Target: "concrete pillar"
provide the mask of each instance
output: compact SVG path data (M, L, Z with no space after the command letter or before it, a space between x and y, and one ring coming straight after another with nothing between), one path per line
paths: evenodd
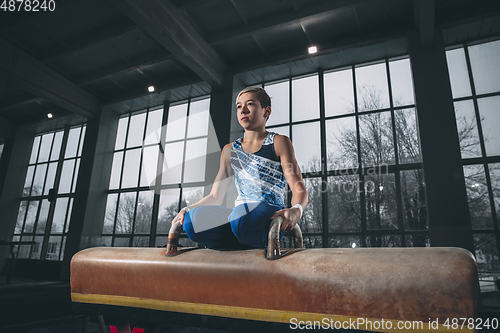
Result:
M97 246L101 246L103 223L105 215L107 194L111 172L114 149L119 119L119 115L112 111L103 109L97 117L88 120L74 200L61 273L61 279L69 279L69 264L73 255L83 249Z
M14 231L17 219L19 205L23 192L24 183L31 153L35 132L31 126L16 129L12 137L6 140L2 157L0 164L0 200L0 240L5 241L11 241ZM0 249L0 267L6 258L10 258L9 246L1 246Z
M429 220L430 243L432 247L440 246L444 247L448 246L461 247L474 253L472 231L457 129L442 32L438 30L435 35L433 48L421 49L417 31L409 35L410 57L415 90L415 95L425 179L427 192L427 205Z

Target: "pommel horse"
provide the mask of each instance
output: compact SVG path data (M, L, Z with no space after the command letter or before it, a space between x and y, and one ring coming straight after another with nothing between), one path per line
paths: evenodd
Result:
M277 332L295 331L299 328L334 328L389 332L473 332L474 329L445 327L445 322L454 318L476 318L476 304L478 288L477 264L471 252L460 248L325 248L303 249L300 228L294 228L295 249L280 249L278 236L281 221L279 217L272 221L268 237L268 249L224 250L189 248L178 248L177 242L180 226L174 224L170 230L167 248L91 248L80 251L71 260L71 288L74 311L89 315L104 315L107 322L113 322L112 332L130 332L129 321L157 333L159 323L180 323L192 326L203 326L238 332L272 331ZM135 328L133 333L144 332Z

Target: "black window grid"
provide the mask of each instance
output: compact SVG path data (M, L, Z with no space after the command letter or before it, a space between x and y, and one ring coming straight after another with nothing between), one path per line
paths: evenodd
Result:
M428 226L423 230L407 230L403 223L401 179L400 175L402 171L415 170L423 170L422 162L414 163L400 163L399 159L397 137L394 111L415 108L415 103L395 106L392 94L391 78L389 64L393 61L409 58L406 56L401 56L397 58L387 58L368 64L353 65L339 68L326 72L322 70L303 75L297 77L293 76L287 78L289 91L289 122L270 125L266 128L270 130L280 127L288 126L290 138L293 142L293 126L303 124L320 122L321 152L321 170L317 172L302 172L304 180L315 178L321 179L322 225L322 232L303 232L304 238L319 239L321 247L329 247L329 241L334 237L359 237L362 247L367 247L367 237L386 237L398 236L400 241L396 246L408 246L407 238L415 236L425 239L426 246L429 246L429 235ZM365 192L360 190L361 232L330 232L328 226L329 217L328 208L328 195L327 186L329 177L348 174L357 174L360 178L360 188L364 188L364 177L373 170L381 169L376 166L363 166L361 158L360 129L359 115L376 114L381 112L390 112L391 115L395 161L394 165L385 165L385 173L394 175L396 188L397 212L398 229L393 230L387 229L376 230L367 228L366 203ZM358 168L353 168L333 170L328 170L327 165L326 124L327 120L346 118L355 116L356 125ZM355 68L359 66L374 65L372 64L385 63L387 78L390 107L374 110L360 111L358 107L358 101ZM354 101L354 113L348 113L329 116L325 115L324 73L346 69L350 69L352 74ZM313 75L318 75L319 85L319 97L320 117L312 119L293 121L292 106L292 80ZM274 81L262 82L261 86L284 82L284 79ZM291 207L291 194L288 188L287 199L287 205ZM291 245L291 237L284 241L287 245Z

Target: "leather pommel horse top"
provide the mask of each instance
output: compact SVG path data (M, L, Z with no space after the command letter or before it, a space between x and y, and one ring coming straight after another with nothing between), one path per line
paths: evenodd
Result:
M165 257L165 249L153 248L90 248L79 252L73 258L71 264L71 286L73 302L122 306L273 322L289 323L292 317L303 321L312 320L358 318L392 321L422 321L426 324L438 318L440 326L448 318L475 318L478 281L476 262L471 253L461 248L386 248L306 249L272 261L265 259L265 249L230 251L206 249L196 249L184 252L174 257Z

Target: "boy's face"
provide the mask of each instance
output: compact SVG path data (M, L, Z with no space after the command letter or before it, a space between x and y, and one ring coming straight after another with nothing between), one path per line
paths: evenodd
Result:
M238 120L241 126L245 129L256 129L261 126L265 126L266 118L270 115L271 111L271 107L262 108L260 101L257 98L257 92L248 92L239 96L236 104L237 110L237 114Z

